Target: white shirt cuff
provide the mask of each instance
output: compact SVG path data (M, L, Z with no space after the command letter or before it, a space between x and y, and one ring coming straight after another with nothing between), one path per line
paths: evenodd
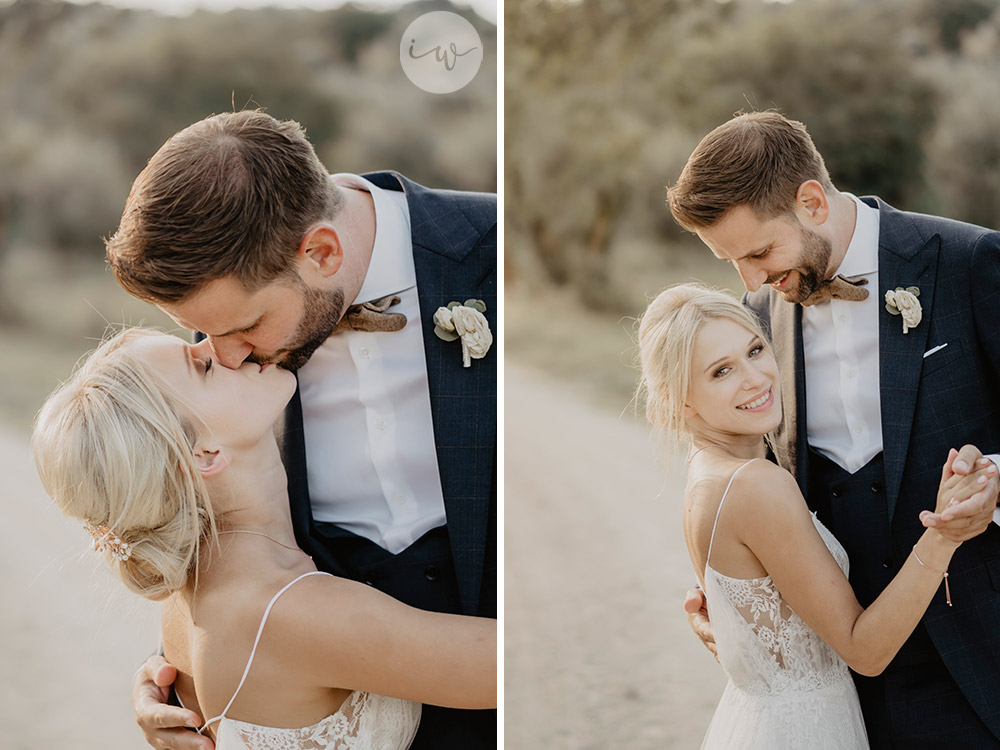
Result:
M988 454L984 456L991 460L1000 470L1000 454ZM993 517L993 522L1000 526L1000 505L994 510Z

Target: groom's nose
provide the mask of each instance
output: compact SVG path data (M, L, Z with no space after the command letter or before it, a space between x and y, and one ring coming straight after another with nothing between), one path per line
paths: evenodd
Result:
M734 260L733 263L744 284L745 288L750 292L756 292L761 286L767 278L766 272L753 266L749 261L743 259L739 260Z
M237 369L252 352L253 347L250 343L237 339L233 336L225 336L223 337L209 337L208 341L219 363L228 368Z

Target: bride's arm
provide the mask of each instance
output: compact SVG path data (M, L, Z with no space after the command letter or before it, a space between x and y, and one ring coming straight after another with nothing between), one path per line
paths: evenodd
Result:
M925 530L899 572L873 604L865 609L859 604L848 581L818 534L794 478L774 465L758 462L734 482L735 503L727 503L730 525L738 539L755 554L790 607L836 651L853 670L866 675L877 675L885 668L914 629L942 583L942 575L958 545L932 529ZM945 466L938 497L938 513L945 508L963 482L967 485L994 467L980 470L969 477L952 476Z
M313 576L292 587L272 613L266 628L275 631L279 659L308 684L365 691L449 708L474 709L495 708L497 704L497 620L429 612L409 607L369 586L344 579L326 576Z

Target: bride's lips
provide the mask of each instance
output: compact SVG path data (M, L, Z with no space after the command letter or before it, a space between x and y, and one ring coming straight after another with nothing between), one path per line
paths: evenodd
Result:
M735 408L744 411L758 412L768 410L774 401L773 392L773 388L768 388L767 391L742 404L739 405Z

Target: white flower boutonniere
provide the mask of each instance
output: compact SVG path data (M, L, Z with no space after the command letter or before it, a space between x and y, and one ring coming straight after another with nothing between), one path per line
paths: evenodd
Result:
M483 300L469 299L463 303L450 302L447 307L439 307L432 318L435 324L434 333L446 342L461 338L463 361L463 366L467 368L471 366L471 359L482 359L490 349L493 342L493 337L484 314L487 308Z
M905 288L898 287L894 290L888 290L885 295L886 308L889 313L896 315L902 315L903 323L903 333L906 334L910 328L915 328L920 322L922 318L922 308L917 298L920 293L919 288L913 286Z

